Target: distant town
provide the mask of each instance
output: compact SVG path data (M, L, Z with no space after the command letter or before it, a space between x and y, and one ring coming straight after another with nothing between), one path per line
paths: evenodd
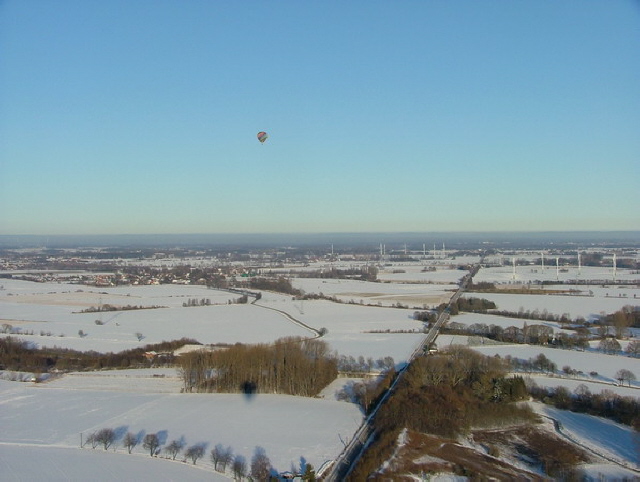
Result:
M256 235L238 236L238 246L227 244L221 248L183 245L191 239L187 236L182 246L142 247L137 245L101 247L73 246L74 237L54 237L54 247L10 245L22 241L29 245L37 241L51 242L51 237L0 237L0 276L39 282L60 282L98 286L180 284L203 285L217 288L243 285L243 278L267 274L300 274L317 267L323 277L361 277L363 266L370 266L368 273L391 263L430 263L446 260L451 268L468 269L470 257L488 266L541 266L544 270L545 256L547 265L563 273L571 266L622 268L639 272L640 268L637 252L640 247L640 233L623 233L608 239L605 233L588 233L574 234L576 241L558 241L556 232L548 234L546 242L543 233L534 234L525 241L520 234L476 234L462 233L457 240L454 234L443 235L449 243L416 243L416 233L406 234L410 242L401 242L402 234L389 234L332 235L339 242L316 245L310 235L283 239L271 235L271 242L300 241L300 246L269 246L269 235L260 247L246 240ZM391 238L392 243L373 243L374 238ZM612 279L608 277L601 282L629 283L624 279ZM345 264L353 263L354 273L344 273ZM341 272L331 272L332 266L342 266ZM196 236L192 242L202 245L203 239ZM92 242L106 241L97 236ZM171 235L166 242L176 241ZM146 240L143 236L136 239L140 242ZM232 243L233 237L224 241ZM573 279L565 282L581 282Z

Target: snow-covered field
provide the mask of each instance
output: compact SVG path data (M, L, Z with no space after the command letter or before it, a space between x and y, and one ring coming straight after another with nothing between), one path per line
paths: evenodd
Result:
M580 290L580 295L526 294L466 293L467 297L480 297L494 301L498 309L512 312L536 310L556 315L566 314L571 320L580 317L590 320L602 315L612 313L626 306L640 306L640 284L639 275L630 270L618 269L616 275L618 279L637 280L636 284L616 285L557 285L552 288L573 289ZM531 345L493 344L487 340L486 344L472 347L487 355L509 356L525 360L535 357L542 353L557 365L559 371L566 366L583 373L579 378L581 383L587 384L592 392L597 393L603 389L620 388L614 386L616 372L621 369L629 369L640 379L640 360L626 356L622 353L615 355L607 355L596 350L597 343L592 344L592 348L586 351L564 350ZM477 314L465 313L453 318L453 321L469 325L476 323L493 324L503 327L514 326L522 328L524 324L541 324L551 327L555 333L566 331L559 323L504 317L488 314ZM496 283L510 283L508 275L513 274L508 268L482 268L473 282L486 281ZM579 270L583 280L597 280L608 268L583 267ZM534 281L539 274L523 267L517 267L516 272L525 271L518 283ZM440 346L445 346L445 342L463 344L469 341L468 337L445 338L441 336L438 341ZM575 279L579 269L569 268L570 273L559 273L560 276L565 275L567 280ZM541 385L545 385L544 380L549 380L548 386L557 386L556 379L537 380ZM632 386L640 389L640 384L632 381ZM629 341L621 340L623 350ZM574 386L574 381L567 380L567 385ZM597 372L598 376L589 376L593 372ZM640 392L634 392L635 396L640 396ZM572 279L570 271L574 270ZM552 270L548 267L545 272ZM555 268L552 275L556 275Z
M570 440L577 443L591 452L605 458L610 464L586 464L581 468L594 480L637 480L639 476L638 471L640 467L640 454L638 447L637 435L628 427L603 418L561 410L540 403L536 402L531 404L538 413L551 418L559 422L560 433Z
M40 384L0 381L0 474L11 474L8 480L77 480L88 477L97 480L127 479L146 468L166 480L211 480L213 469L208 454L215 445L224 444L250 462L256 447L263 447L276 470L288 471L306 461L317 468L336 457L362 422L362 413L356 405L334 400L340 380L325 398L315 399L277 395L259 395L249 399L233 394L180 394L182 384L174 370L151 369L69 374ZM323 338L338 355L371 358L393 357L398 365L406 361L422 338L422 324L412 319L413 310L364 306L320 300L302 302L287 296L265 292L257 304L228 304L239 295L193 286L153 286L97 288L60 283L36 283L3 279L0 294L0 321L24 333L17 336L38 346L55 346L109 352L188 336L203 343L248 343L269 342L284 336L316 336L315 332L291 320L289 316L315 329L326 328L329 333ZM160 432L167 442L183 438L186 444L207 443L206 457L195 465L150 459L140 445L130 456L120 444L114 452L79 448L81 437L105 427L138 434ZM83 309L101 304L142 306L162 308L95 313L77 313ZM205 298L211 300L211 306L182 307L187 300ZM29 459L51 461L49 472L28 463ZM417 333L372 333L387 330ZM382 287L393 288L393 284L383 283ZM110 464L107 456L116 457Z
M387 267L382 269L378 272L378 279L384 282L413 282L428 283L455 284L468 272L465 270L461 270L446 266L423 265L406 263L398 263L391 268Z
M39 347L50 346L105 352L115 352L139 346L187 337L205 344L270 342L286 336L315 336L315 332L291 321L284 312L315 329L326 328L329 334L324 338L339 355L383 357L390 356L399 363L406 361L420 339L420 335L367 333L374 331L421 331L422 324L412 319L413 310L372 307L326 301L300 301L288 296L265 292L257 304L227 304L239 295L198 286L175 286L171 285L107 288L92 288L69 284L29 282L3 279L0 295L0 322L21 330L23 339ZM156 306L160 308L96 313L78 313L84 309L102 305ZM211 299L211 306L182 307L190 299ZM393 296L396 292L394 284L367 283L389 289L388 294ZM344 282L351 290L357 282Z
M195 465L157 458L150 462L149 455L138 454L134 456L122 451L117 452L98 450L80 450L76 447L67 447L52 445L38 445L28 446L17 444L0 444L0 467L3 481L39 481L62 482L91 480L98 481L130 480L141 481L149 480L197 482L201 481L228 482L229 478L213 472L210 466L205 467L202 463Z
M561 266L557 268L554 260L547 260L544 268L540 265L516 266L514 271L510 258L507 266L483 268L474 278L474 282L514 283L541 282L572 282L577 281L581 283L589 281L593 284L602 283L610 283L616 280L621 281L635 281L639 279L639 275L631 270L609 267L595 267Z
M640 379L640 360L620 354L608 355L596 350L597 343L592 343L592 348L585 351L555 349L548 347L513 344L497 344L474 337L455 335L441 335L437 341L441 348L454 344L472 344L472 348L485 355L517 358L527 360L542 354L557 365L558 371L552 376L532 373L523 375L540 386L552 387L563 386L573 392L579 385L585 385L592 394L607 390L620 396L640 397L640 382L631 380L630 386L619 386L614 374L621 369L627 369ZM560 422L563 435L605 458L611 463L586 465L582 469L594 480L623 480L638 479L640 463L637 434L629 427L602 418L560 410L534 402L536 410ZM572 319L583 317L587 320L616 311L627 305L640 306L640 277L629 270L616 270L615 276L617 280L636 281L631 285L597 284L563 285L558 287L579 290L582 296L539 294L522 295L518 294L470 293L465 295L484 298L494 301L498 309L515 312L536 310L556 315L566 314ZM473 282L486 281L505 285L542 281L568 280L599 280L612 281L613 269L574 267L563 273L550 268L544 270L528 267L517 267L514 280L512 268L482 268ZM521 327L525 324L542 324L552 327L555 333L565 331L558 323L528 320L488 315L464 313L451 320L468 325L479 323L490 325ZM569 367L579 373L571 376L562 373L563 367ZM621 340L623 350L628 341Z
M175 371L154 369L71 374L39 384L0 381L0 478L8 480L146 480L229 480L214 472L208 454L215 445L223 444L250 461L256 447L262 447L276 469L284 472L306 461L317 467L336 457L362 421L362 414L354 404L336 401L334 394L347 379L339 380L315 399L277 395L259 395L249 399L233 394L180 394L181 382ZM60 283L36 283L6 279L0 283L0 323L22 330L21 338L38 346L56 346L109 353L185 336L206 344L270 342L284 336L315 336L313 329L327 328L324 339L336 354L369 358L393 357L397 365L404 363L422 339L422 324L412 319L414 307L434 306L449 299L464 271L437 265L436 271L423 271L425 265L404 263L381 269L379 283L326 279L293 279L294 287L339 298L343 303L320 300L296 300L289 296L265 292L258 304L228 304L238 295L197 286L174 285L98 288ZM579 383L587 383L592 393L608 388L626 396L637 396L640 384L632 382L632 388L614 386L614 372L625 367L640 377L640 360L603 354L593 350L582 352L518 345L485 344L473 347L482 353L528 359L543 353L561 369L565 365L583 373L581 378L535 377L536 384L551 386L562 382L572 391ZM468 294L493 299L501 310L536 310L589 318L636 302L640 288L590 285L590 296ZM187 445L206 443L207 452L197 465L151 457L138 445L130 456L121 445L109 450L80 448L80 438L102 427L141 434L158 433L167 441L183 438ZM618 448L632 435L626 427L619 427L620 435L598 438L599 450L634 467L638 464L637 454ZM490 315L463 314L451 320L468 324L478 323L520 326L523 321ZM514 282L509 268L482 269L475 281ZM590 440L597 420L591 423L562 421L577 440ZM151 309L95 313L77 313L83 309L102 304L156 307ZM469 337L441 335L437 341L440 348L453 343L467 344ZM210 299L211 306L182 307L190 299ZM534 278L530 267L528 279L523 268L518 283ZM608 272L593 271L594 280ZM410 309L390 308L399 302ZM633 276L619 269L615 276ZM588 269L582 268L580 274L587 277Z
M542 313L545 309L552 314L561 315L565 314L571 319L582 317L588 321L605 314L612 313L627 305L640 306L640 288L616 287L604 291L592 289L594 296L581 296L542 294L521 294L483 293L467 293L467 296L481 297L493 301L499 310L504 310L512 312L537 310ZM617 296L623 292L626 296Z
M526 345L512 345L508 344L500 345L486 345L474 346L473 349L489 356L500 355L503 359L507 355L525 360L532 359L543 353L548 359L557 365L558 371L567 366L584 374L587 381L591 372L595 372L599 375L593 377L596 381L614 383L616 372L621 369L627 369L640 375L640 359L619 355L607 355L600 352L588 351L564 350L542 346ZM632 381L631 386L640 388L640 384L636 381ZM635 396L640 396L640 392Z
M447 281L437 282L417 281L373 282L359 281L355 280L302 278L294 279L293 284L295 288L302 289L306 293L314 293L334 297L344 302L378 306L392 306L398 304L412 308L433 308L442 303L446 303L457 289L456 280L443 278ZM461 278L460 271L454 272Z
M640 306L640 274L628 269L616 269L615 280L632 284L613 284L613 269L604 268L582 267L579 272L576 267L568 268L566 272L556 273L555 268L547 268L543 271L539 268L517 267L514 280L512 269L505 267L500 268L482 268L474 278L474 283L489 282L508 288L512 285L516 288L529 286L534 294L470 293L466 295L485 298L495 302L499 310L504 310L513 312L538 310L560 315L566 314L572 319L582 317L589 321L601 315L615 312L627 305ZM574 294L545 294L545 289L557 289L572 290ZM542 281L556 282L556 275L562 284L541 286L534 283ZM576 280L582 284L574 284Z
M87 446L79 451L81 433L85 439L91 432L104 428L111 428L122 434L129 432L136 434L157 433L166 445L173 440L184 440L188 446L202 443L206 445L206 456L196 465L209 468L207 472L197 471L201 480L211 476L212 467L207 454L219 443L250 461L256 447L262 447L277 470L286 472L292 466L299 467L302 458L317 467L337 456L343 447L339 437L347 438L357 429L362 419L361 411L353 404L329 400L278 395L259 395L249 398L234 394L194 394L139 392L141 373L129 377L125 373L118 377L118 386L108 382L99 388L82 388L67 382L67 377L42 384L16 383L0 381L0 423L2 430L0 437L0 470L4 475L20 469L9 465L18 446L20 450L22 463L36 459L44 447L75 448L76 452L66 452L73 462L78 452L94 452ZM121 455L111 463L128 462L127 457L133 460L150 456L140 445L130 456L121 445L114 451ZM130 479L125 471L113 467L108 471L93 475L94 480ZM83 472L77 472L73 463L71 467L61 468L59 480L78 480ZM20 480L30 480L30 469L18 473ZM153 471L161 471L165 465L153 460ZM92 376L89 386L100 378Z

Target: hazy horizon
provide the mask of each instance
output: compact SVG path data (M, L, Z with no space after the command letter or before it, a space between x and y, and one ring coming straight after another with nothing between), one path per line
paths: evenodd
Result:
M365 246L374 247L384 243L390 247L407 244L411 250L424 248L430 253L435 245L438 250L442 249L443 243L451 249L459 249L490 245L510 245L522 247L527 246L531 247L578 244L607 245L640 245L640 231L458 231L434 232L375 232L251 233L116 234L60 235L0 235L0 248L25 247L43 247L47 248L70 247L173 247L223 246L230 247L321 246L329 247L333 245L338 249L342 247Z

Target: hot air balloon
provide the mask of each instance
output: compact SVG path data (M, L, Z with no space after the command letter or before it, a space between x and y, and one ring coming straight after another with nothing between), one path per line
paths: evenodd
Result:
M257 136L258 140L262 143L263 143L267 140L268 136L269 135L265 132L262 131L257 134Z

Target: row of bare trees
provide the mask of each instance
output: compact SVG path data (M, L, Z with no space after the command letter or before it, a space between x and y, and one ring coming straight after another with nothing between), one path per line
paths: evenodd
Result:
M368 373L376 369L382 371L386 371L395 367L395 361L391 356L381 357L374 361L372 357L365 358L361 354L357 359L350 355L340 355L338 358L338 370L344 372L351 372L355 373L357 372Z
M328 345L322 340L287 337L270 344L245 345L238 344L223 350L211 351L199 351L181 355L178 360L179 371L183 380L184 391L211 392L237 392L278 393L305 396L313 396L318 393L337 376L337 361L329 352Z
M194 465L205 456L208 443L199 443L188 446L183 437L173 440L162 448L165 438L158 433L149 433L145 435L128 432L122 435L122 430L109 428L103 428L90 434L82 445L89 445L94 449L101 447L105 450L115 446L120 439L123 447L131 454L134 448L140 444L148 452L151 457L158 457L163 451L166 457L175 460L181 453L183 462L190 461ZM243 480L246 476L257 481L270 480L276 473L263 447L256 447L249 467L244 456L234 453L231 447L218 444L208 453L215 472L226 473L229 467L231 474L235 480ZM299 475L305 480L314 480L315 473L311 464L305 464L304 473Z

